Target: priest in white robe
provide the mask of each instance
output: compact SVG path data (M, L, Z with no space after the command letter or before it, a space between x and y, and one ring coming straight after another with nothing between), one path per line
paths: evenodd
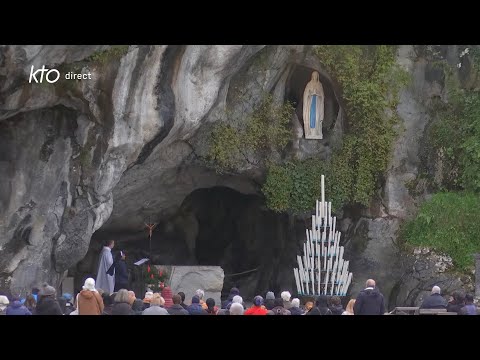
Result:
M114 292L115 274L111 275L107 274L109 270L113 263L112 250L114 246L114 240L109 240L102 250L100 254L99 264L96 281L96 287L101 289L110 294Z

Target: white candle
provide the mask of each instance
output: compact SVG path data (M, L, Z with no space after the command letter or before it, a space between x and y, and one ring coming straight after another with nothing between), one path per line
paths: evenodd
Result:
M302 294L305 294L303 283L304 282L303 271L302 259L301 256L297 255L297 262L299 266L299 272L300 282L301 290Z
M317 253L318 259L317 263L318 279L318 293L320 296L321 292L321 271L320 248L320 244L317 243Z
M344 294L345 296L348 291L349 286L351 282L352 276L353 275L350 271L348 278L345 289L344 290Z
M294 275L297 289L297 293L300 294L301 292L301 290L299 278L298 269L296 268L294 268Z
M328 205L328 216L331 218L332 215L331 212L331 202L329 202ZM330 218L330 222L331 220Z
M314 270L312 265L311 272L312 288L312 293L314 296L315 292L315 283Z
M324 212L325 226L327 226L327 222L328 216L327 212L328 206L326 202L324 202Z
M324 182L324 175L321 175L321 201L323 202L325 201L325 197Z
M329 260L328 258L327 269L325 281L325 286L324 293L326 296L328 289L329 277L330 269L331 257Z
M318 218L319 214L319 202L317 198L316 203L316 214L315 214Z

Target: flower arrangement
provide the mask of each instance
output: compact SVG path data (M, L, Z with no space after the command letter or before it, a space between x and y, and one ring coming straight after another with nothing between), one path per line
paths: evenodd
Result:
M166 282L168 279L168 272L163 269L158 270L157 268L148 264L146 267L145 277L144 280L148 287L154 292L158 292L162 290L166 286Z

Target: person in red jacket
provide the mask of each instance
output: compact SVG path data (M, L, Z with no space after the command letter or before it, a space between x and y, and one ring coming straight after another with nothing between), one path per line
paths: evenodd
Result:
M266 315L268 311L266 308L262 307L263 302L263 298L261 296L257 296L254 298L254 302L253 306L245 311L244 315Z

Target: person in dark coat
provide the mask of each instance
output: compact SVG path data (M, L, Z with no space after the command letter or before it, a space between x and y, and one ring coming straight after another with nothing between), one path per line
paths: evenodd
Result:
M379 291L373 279L368 279L366 283L366 288L360 291L356 299L354 307L354 315L382 315L385 313L384 296Z
M284 302L282 298L278 298L274 300L274 305L275 305L273 309L268 311L266 315L291 315L291 312L288 310L284 308Z
M132 305L132 309L135 313L135 315L142 315L142 314L144 310L143 300L139 299L135 299Z
M420 307L420 309L446 309L447 307L447 302L441 295L441 291L440 287L434 285L431 291L431 295L426 298L425 298Z
M128 272L127 265L125 260L127 255L121 250L117 255L113 265L115 270L114 272L115 276L115 280L114 293L121 289L128 289Z
M290 308L291 315L303 315L304 313L304 312L300 307L300 301L298 298L294 298L293 300L292 298L291 305L292 305Z
M332 315L343 315L341 314L345 311L341 303L341 301L340 297L336 296L332 296L330 299L330 307L329 307L332 313Z
M112 315L112 313L114 302L114 296L117 294L108 295L107 293L103 293L102 296L104 307L102 315Z
M455 291L453 294L453 300L447 304L447 312L454 312L458 314L460 311L465 305L465 293L462 291Z
M181 302L180 304L186 311L188 306L184 303L186 297L184 292L180 292L178 294L181 298Z
M172 298L173 304L171 307L167 308L167 312L171 315L189 315L189 312L186 310L181 306L182 300L180 295L179 294L175 294Z
M135 315L135 311L133 311L131 306L130 303L130 296L127 290L126 289L123 289L119 290L115 297L115 303L113 306L111 315Z
M6 310L6 315L32 315L32 313L25 306L21 304L20 299L17 295L12 298L12 301Z
M63 315L61 308L56 298L56 289L48 284L44 283L38 295L38 301L36 306L34 315Z
M231 289L227 299L223 301L222 300L221 307L222 309L226 309L228 305L232 303L233 299L234 296L239 295L240 295L240 292L238 288L235 287L231 288Z
M266 296L265 300L264 305L267 310L272 310L275 305L274 304L275 297L274 292L270 291L266 293Z
M315 306L311 308L309 312L305 314L307 315L332 315L331 311L328 307L328 297L325 295L319 295L316 300Z
M465 304L465 306L461 308L460 312L457 314L462 315L478 315L478 311L476 306L474 303L474 296L471 294L466 294L465 299L466 306Z
M190 315L206 315L207 313L201 306L199 297L195 295L195 296L192 297L192 303L191 305L187 307L187 311L188 311Z

